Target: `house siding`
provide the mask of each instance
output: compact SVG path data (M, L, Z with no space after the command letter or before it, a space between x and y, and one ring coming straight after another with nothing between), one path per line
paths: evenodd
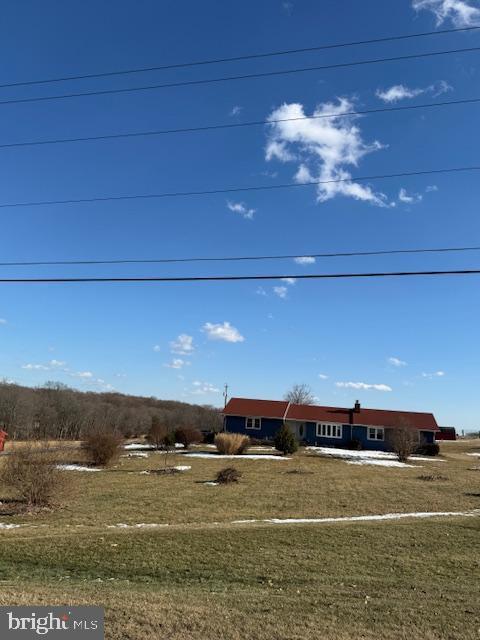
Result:
M261 429L246 429L246 416L225 416L225 429L229 432L239 433L251 436L253 438L270 440L274 438L278 430L283 425L283 420L275 418L266 418L259 416L254 417L261 417Z

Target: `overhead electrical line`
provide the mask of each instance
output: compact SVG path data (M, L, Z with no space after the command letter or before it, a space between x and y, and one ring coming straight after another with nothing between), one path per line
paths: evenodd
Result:
M469 98L464 99L391 107L381 107L372 109L348 111L290 118L261 120L235 123L216 124L201 126L131 132L70 138L62 138L42 140L34 140L10 143L0 143L0 149L59 144L120 139L186 133L224 130L256 126L261 126L288 122L330 119L342 117L368 115L380 113L398 112L439 107L457 106L480 103L480 98Z
M318 259L345 257L359 257L414 254L462 252L480 251L480 246L462 247L423 248L368 251L313 253L309 252L299 254L267 255L248 256L214 257L157 258L153 259L130 259L78 260L36 261L20 261L0 262L0 267L21 266L50 266L83 265L150 264L179 263L206 262L262 261L296 259L308 257Z
M388 278L423 276L437 276L480 275L480 269L465 269L461 270L439 270L417 271L381 272L349 273L317 274L260 275L220 276L152 277L77 277L51 278L0 278L0 283L33 283L57 284L66 283L125 283L200 282L277 280L291 279L302 280L335 279L355 279Z
M321 71L391 62L434 57L447 55L480 51L480 46L464 48L421 53L371 59L291 69L227 76L179 81L135 87L129 87L60 94L49 96L41 96L21 98L14 98L0 101L0 106L15 104L30 103L49 101L54 101L73 98L130 93L161 89L222 83L231 81L280 76L317 71Z
M91 73L25 81L17 81L0 84L0 89L24 86L29 86L79 80L101 78L142 73L224 63L266 58L313 52L332 49L397 41L464 32L479 30L478 26L465 27L391 36L347 42L284 50L240 55L236 56L176 63L146 67L115 70L106 72Z
M480 166L467 166L394 173L390 174L382 174L325 180L319 180L297 183L289 183L225 188L206 190L199 190L128 195L95 197L74 199L34 201L24 202L0 203L0 209L73 204L85 204L101 202L142 200L213 195L247 192L265 191L330 184L350 182L361 182L373 180L381 180L391 178L457 173L480 170Z

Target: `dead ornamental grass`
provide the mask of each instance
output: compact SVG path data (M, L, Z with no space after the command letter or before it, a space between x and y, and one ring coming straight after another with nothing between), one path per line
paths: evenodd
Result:
M87 435L82 447L86 455L88 462L95 466L108 466L118 459L120 455L120 448L123 440L120 435L112 431L93 431Z
M220 433L215 436L214 443L219 453L227 455L238 455L244 453L250 444L250 438L244 435L233 433Z

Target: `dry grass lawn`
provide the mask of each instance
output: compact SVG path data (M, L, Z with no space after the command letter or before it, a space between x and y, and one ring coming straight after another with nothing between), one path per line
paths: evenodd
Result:
M300 451L288 461L237 460L233 463L244 475L238 485L214 487L202 483L232 461L175 456L175 464L191 464L192 470L173 476L143 475L140 471L163 467L163 454L152 453L147 459L122 458L116 468L94 473L71 472L77 492L65 509L31 516L0 516L0 523L22 523L29 526L0 532L0 604L43 603L79 603L105 604L107 617L107 636L110 640L163 638L171 640L209 639L368 640L471 640L480 638L480 604L479 517L313 525L230 525L233 520L256 518L345 516L393 512L470 510L480 508L480 469L480 459L465 454L480 450L480 441L442 444L442 461L416 463L418 468L394 468L355 466ZM107 528L116 523L167 523L173 526L151 530ZM81 461L80 451L63 451L64 459ZM441 475L445 480L422 481L421 475Z

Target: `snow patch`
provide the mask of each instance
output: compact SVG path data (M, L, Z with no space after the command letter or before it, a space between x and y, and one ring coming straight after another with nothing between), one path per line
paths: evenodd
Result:
M152 444L146 443L130 443L125 445L124 444L124 449L128 451L154 450L158 448ZM183 449L184 445L181 443L175 443L175 449Z
M467 453L467 455L476 457L480 457L480 452L476 452L472 453Z
M133 528L137 529L146 528L155 528L166 527L170 526L166 523L145 523L131 524L120 523L113 525L107 525L107 528L113 528L128 529Z
M125 454L120 457L124 458L148 458L149 456L149 454L145 452L134 452L126 454Z
M365 465L374 466L390 467L405 468L420 468L420 465L413 465L401 462L397 460L384 460L368 459L363 460L345 460L346 463L352 465L367 466Z
M218 486L219 484L218 482L212 481L207 481L203 483L203 484L207 486Z
M74 464L57 464L56 467L57 469L67 471L93 472L97 472L101 471L101 469Z
M186 471L191 469L191 466L185 465L177 465L179 466L174 466L173 468L179 471Z
M338 448L322 447L316 447L312 446L305 449L321 456L343 459L349 464L382 466L389 467L413 467L414 465L399 462L396 455L392 452L359 450L351 450ZM414 462L418 461L441 462L445 462L445 460L414 455L410 457L410 461Z
M1 523L0 521L0 530L8 530L18 528L22 526L23 525L17 524L13 524Z

